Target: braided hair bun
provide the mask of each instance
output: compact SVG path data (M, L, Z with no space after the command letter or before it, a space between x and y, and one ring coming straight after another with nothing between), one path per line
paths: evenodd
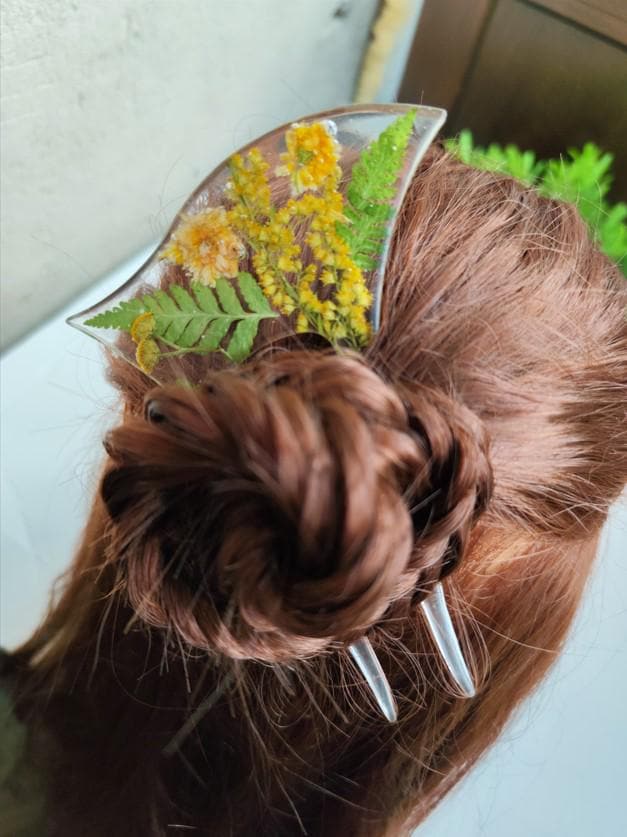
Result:
M132 417L108 435L106 447L112 461L101 490L112 520L112 545L132 606L147 624L176 630L189 645L235 657L274 662L316 653L332 643L353 641L379 619L395 599L424 597L434 582L450 571L463 554L471 526L490 496L491 475L485 434L476 416L444 394L425 387L390 386L357 354L289 351L235 370L216 372L204 388L161 387L147 394L144 417Z

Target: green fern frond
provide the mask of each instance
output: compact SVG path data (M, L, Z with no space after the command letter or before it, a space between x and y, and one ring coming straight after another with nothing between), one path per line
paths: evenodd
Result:
M619 202L611 206L606 200L612 181L612 169L613 155L603 151L593 143L586 143L581 150L572 148L562 158L536 161L532 151L521 151L515 146L509 145L504 148L497 144L492 144L486 149L475 145L470 131L464 130L456 137L446 141L445 145L448 150L466 164L479 169L499 171L536 188L543 196L575 204L604 253L617 263L627 277L627 204Z
M202 354L221 350L234 362L241 362L251 351L261 320L279 316L272 308L254 278L248 273L240 273L236 281L243 303L240 300L233 284L223 278L217 279L215 289L196 283L190 284L191 292L176 284L170 285L167 290L158 290L99 314L87 321L86 325L102 328L113 328L129 332L134 321L140 314L149 312L155 317L152 337L177 350L173 354L192 352Z
M542 161L537 161L534 151L522 151L512 144L503 147L495 143L490 144L486 149L479 146L475 146L472 134L469 130L463 130L456 138L445 140L445 147L467 165L477 168L505 173L529 185L534 184L543 171L546 164Z
M416 111L409 111L390 124L360 155L352 170L350 182L346 193L347 205L344 213L348 220L348 224L337 223L337 231L350 247L353 259L360 268L370 270L376 266L383 247L387 226L394 212L390 204L395 194L395 185L403 165L407 146L412 132Z
M93 327L129 331L135 319L142 313L147 311L140 298L136 298L129 301L122 301L115 307L99 314L86 321L85 324Z

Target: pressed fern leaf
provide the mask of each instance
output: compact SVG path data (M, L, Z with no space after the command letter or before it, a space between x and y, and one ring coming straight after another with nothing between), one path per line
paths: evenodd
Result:
M382 250L388 223L394 214L390 204L395 194L395 185L403 165L406 150L412 132L416 111L409 111L390 124L362 153L352 169L351 178L346 194L347 204L344 213L349 220L348 224L337 223L337 231L350 247L353 259L360 268L370 270L376 266Z
M146 311L145 306L140 298L136 298L129 301L122 301L116 307L96 315L85 322L86 325L95 327L129 331L134 321L138 316Z
M170 285L167 290L157 290L152 293L119 305L86 321L86 325L102 328L112 328L130 332L133 322L140 314L150 312L154 318L153 337L182 352L206 353L222 349L233 362L240 362L250 353L262 319L278 317L254 279L249 273L240 273L236 281L244 306L230 281L223 278L217 279L215 290L198 283L191 283L191 292L176 284ZM233 327L230 338L223 342Z

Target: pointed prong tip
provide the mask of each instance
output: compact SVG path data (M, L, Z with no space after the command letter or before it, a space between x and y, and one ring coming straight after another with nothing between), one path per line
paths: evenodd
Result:
M426 619L427 626L437 649L450 675L464 697L471 698L476 697L476 690L471 673L465 659L450 616L446 601L442 584L437 583L428 597L421 602L421 607Z
M470 699L476 697L477 691L472 681L467 681L467 682L459 684L464 697Z
M381 707L383 714L387 721L391 723L395 723L398 719L398 712L396 703L394 700L393 705L385 708Z
M363 636L347 648L353 660L363 677L380 711L389 723L395 722L398 717L397 705L388 681L374 650L368 638Z

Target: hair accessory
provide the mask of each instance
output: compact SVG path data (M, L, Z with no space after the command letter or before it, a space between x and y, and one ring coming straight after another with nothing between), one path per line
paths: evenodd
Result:
M230 363L239 363L271 341L305 332L331 345L363 348L379 328L382 292L388 251L395 220L413 173L445 119L445 110L397 104L353 106L317 114L274 130L234 154L214 170L189 198L156 251L123 286L93 307L69 318L68 323L103 343L161 385L179 378L178 357L218 353ZM440 583L422 605L431 635L454 680L468 697L475 691L454 631ZM396 702L368 637L363 637L348 648L384 716L391 722L397 718ZM272 320L272 328L261 328L263 320Z

